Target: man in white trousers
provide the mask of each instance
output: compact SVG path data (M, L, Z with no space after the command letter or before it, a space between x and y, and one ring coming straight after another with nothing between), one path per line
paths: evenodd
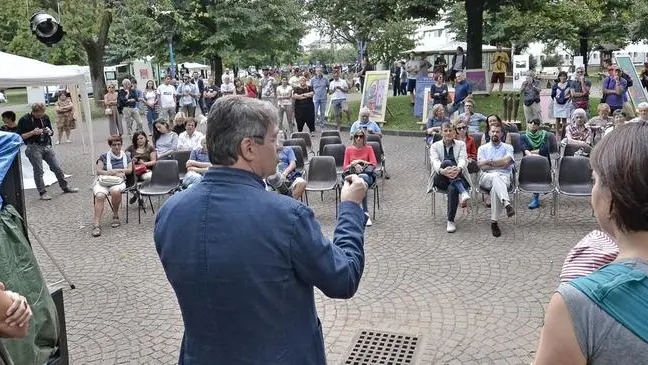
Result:
M501 233L498 223L498 219L502 212L502 207L506 210L507 217L512 217L515 213L509 197L508 190L511 183L511 175L514 163L513 147L501 141L502 130L500 126L492 125L489 131L491 141L479 147L477 156L478 164L481 171L479 181L479 186L486 190L490 190L491 202L491 230L494 237L499 237Z

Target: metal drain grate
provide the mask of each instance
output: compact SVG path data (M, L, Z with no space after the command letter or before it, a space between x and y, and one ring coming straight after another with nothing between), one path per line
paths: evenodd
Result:
M352 347L344 363L346 365L411 365L415 364L415 357L419 338L415 336L384 332L362 330L356 338Z

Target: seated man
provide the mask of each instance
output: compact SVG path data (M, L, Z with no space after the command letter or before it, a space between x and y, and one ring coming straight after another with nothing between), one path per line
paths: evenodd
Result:
M300 172L296 170L296 157L292 148L282 146L285 139L283 132L280 132L277 137L277 146L279 162L277 166L277 173L267 178L267 184L280 193L284 195L289 195L298 200L304 193L307 183Z
M648 122L648 103L646 102L642 102L638 104L637 109L638 116L637 117L630 120L629 122L640 122L645 121L643 122Z
M202 136L200 140L200 147L192 150L189 159L186 164L187 170L182 182L184 188L189 188L195 184L199 183L202 179L204 175L212 165L209 159L208 152L206 145L206 137Z
M495 125L491 125L489 130L490 136L490 142L479 147L478 152L478 165L482 172L479 178L479 185L484 190L490 190L491 202L491 230L494 237L500 237L501 233L498 223L498 219L501 213L502 207L505 208L507 216L511 217L515 214L513 206L510 203L508 189L511 183L511 175L514 162L513 147L501 141L502 127Z
M453 233L457 230L454 221L459 203L464 208L471 195L466 191L469 189L471 180L467 167L467 152L465 142L455 139L455 134L453 126L450 122L446 122L441 125L443 140L433 143L430 149L430 158L433 171L433 183L437 188L447 191L448 202L447 209L447 233Z
M522 134L520 140L524 156L534 155L532 154L543 156L547 158L551 165L551 160L549 150L550 141L549 140L549 134L544 130L540 129L541 120L534 118L527 125L527 129L526 133ZM535 209L539 207L539 194L535 192L529 205L529 209Z
M350 128L350 135L353 136L356 131L361 128L369 133L378 135L378 136L382 137L382 133L380 128L376 122L370 119L370 111L367 107L363 107L360 111L360 120L355 121Z
M565 137L560 144L564 147L563 156L572 156L576 154L589 156L591 149L591 130L586 124L586 112L582 109L575 109L572 113L572 123L566 126L566 132Z

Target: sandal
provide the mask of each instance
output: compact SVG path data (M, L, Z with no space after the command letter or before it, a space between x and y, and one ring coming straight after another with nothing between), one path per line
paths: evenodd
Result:
M101 228L98 226L94 226L94 228L92 232L92 236L94 237L98 237L101 236Z
M116 228L120 226L121 225L120 222L119 217L113 217L113 218L111 226L112 228Z

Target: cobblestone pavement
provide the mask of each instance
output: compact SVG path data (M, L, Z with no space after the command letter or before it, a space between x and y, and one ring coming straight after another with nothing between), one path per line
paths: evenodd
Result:
M523 196L517 226L512 219L502 218L501 225L503 235L498 239L491 237L488 212L482 207L478 215L460 211L456 234L445 234L445 201L440 195L437 200L437 218L431 216L431 197L425 194L427 175L423 164L422 139L386 136L387 167L391 175L381 190L381 206L373 226L366 229L366 267L359 290L352 300L331 300L317 292L316 299L324 331L329 364L340 364L357 332L363 329L388 331L421 336L418 364L529 364L535 351L545 307L557 283L557 276L566 253L585 234L595 226L588 199L561 198L559 223L555 228L544 198L542 209L530 211L525 208L529 197ZM34 189L27 192L28 220L77 286L76 290L65 290L68 337L72 364L171 364L176 362L183 327L175 296L166 279L156 254L152 238L153 217L149 211L138 225L135 206L130 207L130 222L111 230L107 213L103 221L103 236L91 238L91 155L83 153L78 129L74 134L74 143L54 147L64 170L74 175L68 180L83 191L75 195L62 195L57 185L50 187L53 201L40 202ZM314 193L310 200L326 235L332 236L334 220L334 194L327 193L322 202ZM35 244L35 251L49 283L62 278L40 248ZM103 137L107 132L106 121L95 121L97 151L108 150Z

